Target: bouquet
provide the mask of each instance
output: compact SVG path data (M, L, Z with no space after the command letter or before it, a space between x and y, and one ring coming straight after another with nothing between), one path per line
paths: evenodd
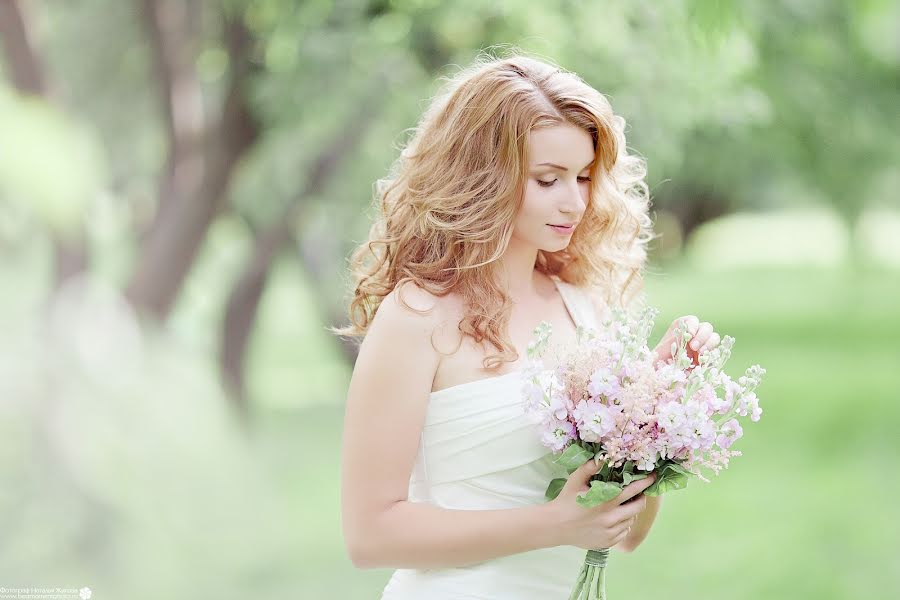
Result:
M539 427L541 442L559 456L554 459L570 474L588 460L603 461L603 467L591 478L589 491L577 497L578 504L591 508L617 497L623 487L656 471L657 480L642 493L650 497L685 488L691 476L709 482L702 469L718 474L739 451L729 449L744 433L737 417L758 421L762 413L755 391L765 370L754 364L736 382L722 370L732 351L735 338L725 335L717 347L700 353L696 365L686 353L691 336L683 320L676 327L671 359L662 362L646 343L659 310L649 306L633 314L614 308L599 330L578 326L576 343L567 347L550 344L551 325L542 321L527 349L523 391L525 411ZM569 600L605 600L605 569L609 548L589 550ZM545 494L550 501L557 496L567 480L560 477L550 482ZM551 347L556 354L555 369L546 369L543 358Z

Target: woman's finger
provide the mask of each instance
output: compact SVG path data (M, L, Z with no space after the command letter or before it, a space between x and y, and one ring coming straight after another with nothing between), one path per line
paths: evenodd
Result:
M695 333L700 322L698 317L694 315L688 315L677 318L673 324L673 328L678 326L679 322L684 322L687 329L691 334Z
M721 339L718 333L713 332L713 333L706 342L702 348L706 350L711 350L717 347L720 343Z
M699 320L696 316L692 315L687 315L676 320L676 327L679 323L683 323L685 329L689 335L690 339L694 339L696 335L699 325ZM682 336L678 336L679 338Z
M622 504L641 493L653 483L657 477L655 472L652 472L646 477L640 480L635 481L625 486L618 496L612 500L618 504Z
M697 332L691 341L690 346L693 350L697 350L706 342L713 332L713 326L708 322L701 322L698 327Z

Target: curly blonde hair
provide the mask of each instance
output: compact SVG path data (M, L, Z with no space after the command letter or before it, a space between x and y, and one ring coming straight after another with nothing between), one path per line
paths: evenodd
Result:
M501 58L481 53L472 65L447 78L423 116L389 174L375 184L378 215L370 229L368 241L356 247L349 261L355 289L348 309L351 326L328 329L337 335L364 336L381 301L397 286L409 280L438 297L455 290L465 301L466 312L457 329L480 343L485 339L500 351L483 359L487 370L518 359L518 353L503 334L511 313L512 303L497 282L497 260L503 255L513 232L514 218L523 201L528 169L526 136L531 129L569 123L592 135L596 158L591 168L590 198L579 227L574 231L567 248L557 252L538 251L535 269L585 289L597 306L602 302L626 307L642 287L647 243L653 238L645 160L626 152L625 120L614 113L606 97L574 74L540 59L517 52Z

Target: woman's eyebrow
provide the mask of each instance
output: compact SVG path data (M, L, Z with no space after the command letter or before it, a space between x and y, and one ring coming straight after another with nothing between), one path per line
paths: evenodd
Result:
M550 166L554 168L558 169L562 171L569 171L566 167L553 163L549 162L540 163L535 166ZM592 165L593 161L589 162L582 170L586 169Z

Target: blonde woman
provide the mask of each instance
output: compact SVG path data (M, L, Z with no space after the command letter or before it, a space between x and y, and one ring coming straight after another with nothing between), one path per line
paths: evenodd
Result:
M543 494L552 478L566 476L522 412L519 377L528 341L540 320L551 322L555 340L574 340L576 325L594 326L610 306L627 306L639 299L647 242L653 237L643 160L627 152L623 118L615 115L607 99L577 76L543 60L516 53L502 58L481 55L472 66L450 77L426 111L388 176L376 187L379 212L368 239L353 255L354 296L350 308L351 326L334 332L363 337L348 391L343 436L341 487L343 536L355 567L395 569L382 594L385 600L482 598L496 600L567 599L588 549L609 548L630 552L645 538L659 509L659 499L641 495L654 476L631 484L616 499L588 510L574 500L587 486L593 460L573 474L558 497L548 503ZM696 352L719 342L710 324L690 317ZM655 351L666 359L674 331L671 327Z

